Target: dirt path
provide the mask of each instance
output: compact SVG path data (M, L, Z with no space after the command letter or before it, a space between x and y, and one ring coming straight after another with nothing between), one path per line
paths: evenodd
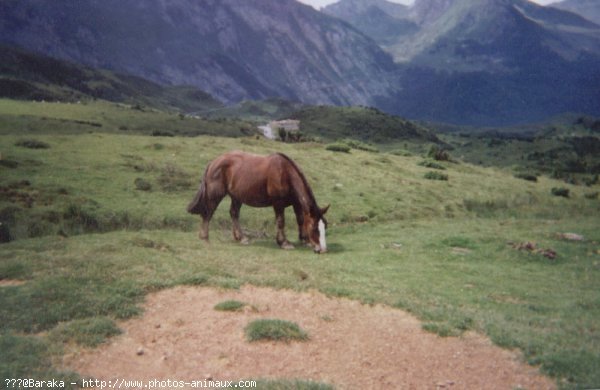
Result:
M419 321L403 311L381 306L369 306L345 299L331 299L317 292L304 293L245 286L238 291L196 287L180 287L152 294L147 297L144 316L118 324L125 332L98 349L73 352L65 357L65 366L82 374L105 380L120 378L136 380L168 379L185 381L200 380L231 380L265 378L282 378L310 380L332 384L339 389L554 389L553 382L522 362L516 353L500 349L481 336L470 333L460 338L442 338L422 330ZM256 318L277 318L296 322L310 335L308 342L281 343L271 342L246 342L243 330L248 323ZM239 312L224 312L213 310L214 305L230 298L254 305Z

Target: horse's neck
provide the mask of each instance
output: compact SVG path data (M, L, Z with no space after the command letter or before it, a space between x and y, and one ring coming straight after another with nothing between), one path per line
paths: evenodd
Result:
M302 178L301 173L294 171L295 173L292 177L292 181L294 196L294 202L296 203L293 208L300 210L305 214L312 214L313 209L317 207L312 192L308 186Z

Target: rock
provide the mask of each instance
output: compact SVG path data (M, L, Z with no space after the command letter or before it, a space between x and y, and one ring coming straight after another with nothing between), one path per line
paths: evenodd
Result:
M143 347L139 347L136 352L136 355L140 356L144 355L145 351L144 351Z
M582 241L584 240L584 236L574 233L558 233L557 236L560 240L561 239L572 241Z

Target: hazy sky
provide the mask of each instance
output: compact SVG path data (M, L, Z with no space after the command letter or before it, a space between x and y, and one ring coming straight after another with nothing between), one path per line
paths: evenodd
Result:
M319 8L338 1L339 0L298 0L301 2L311 5L316 8L318 9ZM559 0L530 0L537 3L546 5L547 4L558 1ZM414 0L389 0L389 1L398 3L407 4L412 4Z

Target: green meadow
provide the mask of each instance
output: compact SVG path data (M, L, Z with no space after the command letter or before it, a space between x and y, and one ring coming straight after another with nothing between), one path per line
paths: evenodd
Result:
M11 240L0 245L0 280L25 282L0 286L0 373L2 378L77 378L78 374L58 371L56 363L69 345L96 346L119 332L116 320L140 315L145 293L184 284L239 288L243 283L302 291L315 289L331 296L346 297L370 304L380 303L410 311L422 321L424 329L445 336L459 336L467 330L487 334L496 345L522 351L524 360L551 376L564 388L591 388L600 386L600 217L599 185L580 186L541 176L534 182L517 178L508 169L480 167L456 160L432 162L422 155L380 153L352 148L349 153L334 152L319 143L284 144L240 133L247 124L236 120L209 121L103 102L82 104L26 103L2 100L0 104L0 219L3 237ZM185 212L207 163L219 154L235 149L264 154L277 151L290 155L304 171L321 207L329 204L328 254L316 255L307 247L285 252L276 246L273 209L242 208L241 224L251 238L250 245L239 245L232 240L227 199L221 204L211 224L211 242L207 244L197 239L198 219ZM295 242L297 235L293 211L287 210L287 236ZM582 241L567 240L559 234L569 232L584 236ZM552 188L568 188L568 197L554 195ZM442 172L447 180L436 180L432 172Z

